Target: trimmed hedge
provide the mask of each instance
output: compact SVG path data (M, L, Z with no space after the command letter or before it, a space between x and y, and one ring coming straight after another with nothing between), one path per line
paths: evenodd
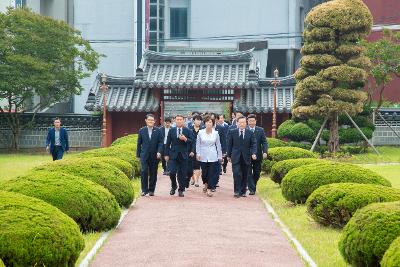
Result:
M357 211L344 228L339 243L339 249L342 255L347 262L355 266L378 266L386 251L394 240L400 236L400 202L389 202L385 203L373 203Z
M121 137L115 140L111 145L112 146L125 145L132 146L136 147L138 138L138 134L133 134L129 135L126 136L122 137Z
M0 257L6 266L74 266L75 263L84 247L84 240L77 224L70 218L55 207L41 200L12 192L0 191Z
M381 176L372 171L355 165L349 164L330 162L325 162L323 163L318 163L307 165L290 170L283 179L281 184L282 190L282 195L288 200L297 203L304 203L312 192L321 186L328 184L349 182L367 184L375 184L387 186L391 186L390 182Z
M305 165L317 163L321 162L325 162L324 160L313 158L299 158L297 159L293 159L285 160L278 162L272 166L271 171L271 176L270 174L271 180L272 180L276 183L280 184L283 178L291 169L299 167Z
M315 190L308 198L306 203L309 214L314 218L314 220L324 225L328 225L341 228L345 226L350 219L357 210L371 203L380 202L400 201L400 189L393 188L379 185L350 183L340 183L336 184L331 184L322 186Z
M269 150L271 148L280 147L284 147L288 145L287 142L284 141L276 138L267 138L268 144L268 146Z
M132 184L128 177L121 171L115 167L99 161L94 158L84 158L77 160L69 160L57 161L34 168L37 170L45 170L60 173L66 173L85 178L90 180L108 189L115 197L120 206L129 207L134 198L134 193Z
M133 178L133 169L130 163L126 161L119 158L113 157L95 157L94 156L95 160L99 160L105 163L113 166L117 168L123 172L128 178Z
M393 241L388 249L385 253L382 259L381 264L382 267L396 267L400 266L400 235L398 238Z
M5 267L5 266L2 260L0 258L0 267Z
M270 173L272 167L275 163L283 160L299 158L316 158L316 154L310 151L301 148L295 147L278 147L276 148L272 148L268 150L268 158L262 162L262 170L267 173Z
M119 220L120 214L120 210L114 196L107 190L103 187L91 181L78 177L69 174L43 171L35 171L23 176L1 183L0 188L6 191L10 191L37 198L42 200L58 208L76 222L84 232L91 231L101 231L108 230L116 226Z

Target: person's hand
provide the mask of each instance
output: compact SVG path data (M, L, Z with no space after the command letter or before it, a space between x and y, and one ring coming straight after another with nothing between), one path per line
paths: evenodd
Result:
M193 151L192 153L191 151L189 154L189 157L193 157L194 155Z
M231 158L229 157L227 157L228 161L231 162Z
M180 137L178 138L182 141L185 141L186 143L187 139L186 136L182 134L178 136Z
M48 153L49 149L49 146L46 146L46 150Z
M166 156L164 157L165 161L169 161L169 156Z
M267 159L268 155L267 153L263 153L263 159Z
M222 163L223 161L221 157L219 160L218 158L219 163Z
M157 155L157 159L161 159L161 153L158 152Z
M254 160L258 159L257 158L257 157L254 153L252 156L253 161Z

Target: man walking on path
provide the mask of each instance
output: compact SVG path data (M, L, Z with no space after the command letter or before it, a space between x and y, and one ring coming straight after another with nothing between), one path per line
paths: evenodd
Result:
M50 129L49 129L46 140L46 151L48 151L52 154L53 161L57 160L61 160L63 156L63 153L68 151L69 149L69 143L67 130L65 128L61 127L61 121L58 117L54 121L54 127Z
M163 150L163 140L162 136L161 131L154 126L155 122L155 117L151 114L147 114L145 120L146 126L140 129L138 136L136 156L140 158L141 166L141 184L142 196L149 194L150 196L154 196L155 189L157 180L157 172L159 160L161 159L161 154Z
M177 115L175 118L176 126L169 131L166 144L165 159L168 163L170 168L170 172L171 186L170 195L175 195L176 189L178 188L179 197L184 197L184 193L185 189L188 184L187 177L187 168L189 157L189 152L192 148L192 138L191 131L186 127L184 127L184 117L181 115ZM176 177L178 179L179 189L178 187Z
M229 161L232 162L232 167L234 182L234 197L237 198L241 197L246 197L247 185L247 180L251 174L251 159L256 160L257 156L256 155L257 151L255 135L252 131L246 128L246 117L240 117L237 121L238 128L230 130L228 135L227 150L227 156Z
M173 127L171 127L171 122L172 124L171 118L166 118L164 124L164 126L160 127L161 132L163 139L163 148L162 161L163 175L169 175L169 168L167 160L166 162L164 157L165 155L165 150L168 134L169 130Z
M257 153L257 159L251 161L251 165L252 173L248 180L248 188L250 192L249 195L255 195L257 183L260 177L262 160L267 157L268 145L264 129L262 127L256 126L256 116L253 114L248 115L248 120L249 130L253 132L255 136L256 141Z

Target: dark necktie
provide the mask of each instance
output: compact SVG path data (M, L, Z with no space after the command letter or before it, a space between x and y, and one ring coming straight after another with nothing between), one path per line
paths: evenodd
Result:
M179 128L178 131L178 136L181 135L181 128Z
M240 130L240 140L243 141L244 139L244 134L243 130Z

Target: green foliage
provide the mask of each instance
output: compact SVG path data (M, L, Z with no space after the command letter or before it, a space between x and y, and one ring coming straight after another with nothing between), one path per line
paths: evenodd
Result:
M102 231L111 229L117 225L120 215L120 210L114 196L107 190L103 187L95 183L85 179L68 174L62 173L42 171L36 171L9 181L4 182L0 184L0 188L6 191L10 191L37 198L42 200L58 208L76 222L84 232L89 231Z
M341 143L345 144L350 143L358 143L364 141L364 139L359 131L355 128L343 128L339 129L339 138L341 142ZM368 139L371 139L373 134L373 130L370 128L360 128L361 130ZM328 141L329 139L329 132L326 130L324 130L321 136L322 140Z
M291 159L280 161L274 164L272 167L270 176L272 180L276 183L280 184L283 178L291 169L299 167L305 165L317 163L322 162L326 162L322 160L314 158L299 158L295 159Z
M350 219L357 210L371 203L380 202L400 201L400 189L393 188L379 185L350 183L339 183L333 184L324 185L315 190L308 198L306 203L309 214L314 218L314 220L324 225L328 225L341 228L345 226Z
M132 202L134 197L133 187L129 179L122 171L111 165L99 161L94 158L79 158L67 160L57 161L34 168L37 170L43 170L60 173L66 173L85 178L105 187L110 193L114 195L120 206L128 208Z
M130 135L126 135L128 136L121 137L115 140L111 145L112 146L125 145L129 146L133 148L134 147L136 148L138 137L138 135L136 134L132 134Z
M357 211L344 228L341 235L341 239L339 243L339 249L342 255L347 262L354 266L378 266L384 254L394 240L400 236L400 202L374 203L369 205Z
M280 138L286 138L292 141L299 142L310 142L310 143L314 141L321 125L318 121L312 120L296 122L293 120L287 120L279 126L277 133Z
M382 259L381 264L382 267L393 267L400 266L400 235L398 238L393 241L388 249L385 253Z
M327 162L319 163L302 166L291 170L286 174L281 183L282 190L282 194L286 199L295 203L304 203L312 192L323 185L335 183L343 183L347 182L371 184L375 184L387 186L391 186L390 182L381 176L367 169L354 165L341 163Z
M84 247L84 240L78 226L73 220L56 208L38 199L11 192L0 191L0 257L6 266L74 266L75 263Z
M267 138L268 144L268 148L281 147L287 146L287 143L284 141L279 139L273 138Z
M287 138L287 137L290 133L291 128L295 125L295 121L291 120L286 120L279 126L277 130L277 134L279 138Z
M132 165L128 162L119 158L113 157L93 157L94 160L97 160L113 166L117 168L123 172L128 178L133 178L133 170Z
M316 158L316 154L307 150L301 148L293 147L275 147L277 148L273 148L269 149L268 154L268 158L264 160L263 161L262 166L262 170L266 173L270 173L272 167L275 163L283 160L299 158Z

